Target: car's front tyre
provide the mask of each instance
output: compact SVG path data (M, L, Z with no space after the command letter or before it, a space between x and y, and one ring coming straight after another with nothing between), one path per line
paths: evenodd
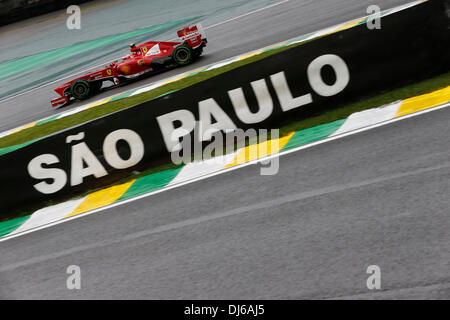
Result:
M87 99L90 95L91 91L91 87L89 83L89 82L83 79L79 79L74 82L71 87L71 93L74 98L78 100L83 100Z

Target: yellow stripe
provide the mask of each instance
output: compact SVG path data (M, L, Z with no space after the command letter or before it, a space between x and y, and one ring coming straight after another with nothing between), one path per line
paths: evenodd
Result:
M294 134L294 131L286 136L279 139L275 139L263 142L258 144L254 144L246 147L240 150L233 161L224 168L229 168L235 166L265 157L279 152L288 142Z
M269 50L273 48L281 47L285 45L287 42L288 41L283 41L285 42L282 42L275 44L269 46L264 48L264 51Z
M200 68L193 70L189 72L188 72L186 76L191 75L195 73L197 73L207 68L205 67L200 67Z
M251 57L262 53L263 51L262 50L252 53L244 55L240 57L239 58L237 61L243 60Z
M85 110L101 105L102 105L110 101L113 97L110 97L99 101L95 103L90 104L86 106Z
M167 81L162 84L163 85L169 84L170 83L175 82L184 78L188 76L188 74L184 74L179 77L177 77L173 79Z
M115 186L102 190L93 193L87 196L85 200L70 214L65 217L66 218L73 216L96 209L110 204L114 202L120 198L131 186L136 180L132 180L132 181L124 184Z
M395 117L399 117L437 106L444 104L450 101L450 86L446 87L446 88L432 92L433 93L426 94L408 99L404 100L397 113Z
M366 18L361 18L349 22L345 24L341 27L331 33L334 33L345 30L349 29L357 25Z

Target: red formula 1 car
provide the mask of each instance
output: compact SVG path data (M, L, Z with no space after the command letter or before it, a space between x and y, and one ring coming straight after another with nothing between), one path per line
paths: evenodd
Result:
M110 82L114 87L125 83L149 73L155 72L171 66L180 66L188 64L201 55L203 50L207 43L206 35L200 25L195 25L186 27L177 32L180 42L169 42L151 41L138 45L131 44L130 49L131 53L120 60L114 62L102 69L95 71L72 80L55 89L55 90L61 97L51 101L52 107L60 107L69 103L73 100L84 100L101 91L105 82Z

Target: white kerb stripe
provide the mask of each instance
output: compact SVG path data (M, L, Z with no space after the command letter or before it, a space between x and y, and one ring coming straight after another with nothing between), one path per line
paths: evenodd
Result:
M18 233L38 227L60 220L75 210L87 197L83 197L83 198L66 202L39 210L34 213L28 220L17 229L10 234L10 235Z
M238 152L236 152L226 155L203 161L190 163L183 167L179 173L168 185L173 185L196 178L216 172L221 170L233 161L236 156Z
M335 136L343 133L348 132L372 125L390 120L394 118L398 111L403 101L398 101L398 102L388 105L384 107L376 108L363 111L352 114L337 131L330 136Z
M160 82L152 83L151 85L147 86L144 87L135 91L131 96L132 96L145 92L152 90L162 85L163 84L162 81L158 81Z

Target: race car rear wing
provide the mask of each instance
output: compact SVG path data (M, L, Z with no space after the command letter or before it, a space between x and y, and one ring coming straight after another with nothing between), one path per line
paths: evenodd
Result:
M203 39L204 40L206 41L206 33L202 27L200 23L195 25L186 27L182 29L177 31L178 38L183 42L186 41L193 48L195 48L202 44Z

